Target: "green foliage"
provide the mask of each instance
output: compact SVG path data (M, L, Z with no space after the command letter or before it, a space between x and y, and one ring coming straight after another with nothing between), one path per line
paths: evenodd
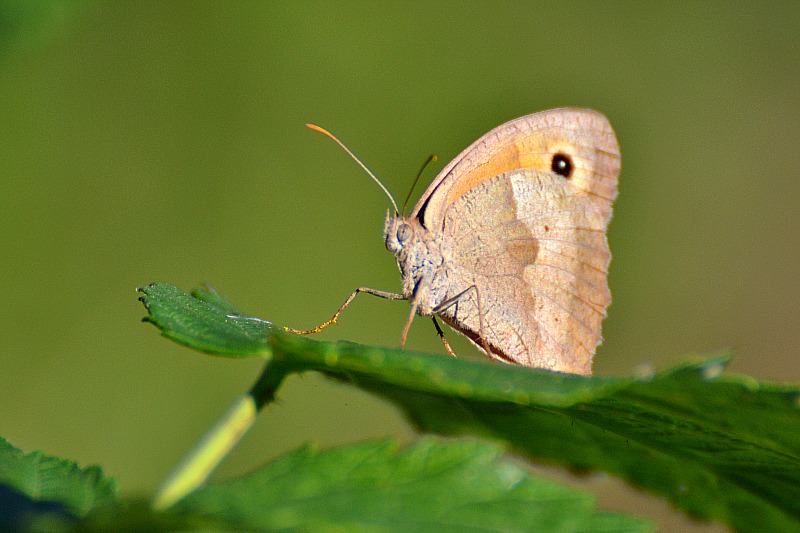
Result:
M181 344L202 352L234 357L241 356L263 355L268 349L268 333L277 328L269 323L255 318L243 316L229 303L211 290L195 289L189 297L172 284L151 284L143 291L148 296L140 298L151 315L143 320L155 323L162 331L163 335Z
M580 493L532 475L523 467L503 458L501 447L471 440L444 442L437 439L425 439L400 452L392 441L374 442L320 452L307 447L284 456L241 480L205 487L190 495L178 504L176 511L210 517L225 523L254 530L454 532L487 531L643 531L652 529L641 520L610 513L596 513L591 495Z
M162 512L140 501L117 501L115 483L95 467L80 469L74 463L34 452L27 455L0 439L0 528L24 531L331 531L650 531L652 525L635 517L595 511L593 497L534 476L523 465L504 457L502 443L528 458L577 470L603 470L665 498L694 516L717 519L740 531L784 531L800 529L800 424L799 387L759 383L745 377L720 375L727 357L700 359L648 378L606 378L584 377L493 363L475 363L437 355L314 340L289 334L273 324L244 315L211 290L198 290L188 296L169 284L155 284L142 289L149 318L165 336L195 349L235 358L264 357L267 366L250 393L256 406L267 405L286 376L312 369L388 398L400 406L421 430L447 435L488 436L495 444L471 438L447 439L428 437L403 450L390 440L321 451L309 447L287 454L242 479L202 486Z
M503 457L501 446L468 439L453 441L427 438L401 451L393 441L372 442L322 451L307 447L287 454L242 479L212 484L195 491L167 512L154 512L141 502L114 504L113 483L97 475L97 468L79 472L70 461L41 457L41 453L24 455L9 445L3 446L3 472L13 478L26 477L30 486L29 463L48 465L37 478L50 478L51 490L40 494L30 490L32 499L46 499L70 505L79 491L71 477L79 476L94 495L81 501L80 515L95 507L85 520L79 521L63 516L46 516L52 510L32 509L30 514L13 523L0 517L0 526L21 531L139 532L144 531L388 531L397 532L536 531L639 532L652 531L652 525L638 518L595 511L593 497L532 475L526 468ZM23 461L9 461L8 456L22 457Z
M718 519L741 531L800 529L800 420L798 387L758 383L742 376L719 376L727 357L699 360L658 375L643 379L589 378L492 363L476 363L428 354L361 346L350 343L326 343L283 333L271 324L260 322L263 343L253 342L250 350L235 342L236 351L216 337L205 338L202 332L214 329L212 310L230 309L230 304L206 291L199 300L163 284L142 289L152 322L168 336L188 346L223 355L266 357L270 361L264 375L315 370L391 399L400 406L420 429L446 434L477 434L499 439L531 458L582 470L602 470L623 477L631 483L665 497L694 516ZM197 315L190 331L182 331L179 326L188 322L174 319L193 299L209 309ZM238 314L241 324L259 324ZM170 320L162 320L161 309Z
M75 462L45 455L39 451L24 454L0 436L0 525L0 530L15 528L21 524L38 522L37 518L49 516L55 521L83 516L96 506L112 504L116 501L116 484L114 480L105 476L100 467L79 468Z

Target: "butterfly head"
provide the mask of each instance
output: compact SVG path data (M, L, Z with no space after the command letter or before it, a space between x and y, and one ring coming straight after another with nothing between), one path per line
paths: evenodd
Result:
M444 267L448 253L448 249L442 237L431 234L416 217L405 217L399 214L389 212L387 216L384 231L386 248L395 255L398 267L401 273L403 294L409 299L416 294L418 285L424 282L426 289L423 297L417 300L417 313L425 315L431 314L447 293L447 278Z
M387 212L384 230L385 245L388 250L398 257L406 247L413 239L415 231L413 226L408 219L396 213Z

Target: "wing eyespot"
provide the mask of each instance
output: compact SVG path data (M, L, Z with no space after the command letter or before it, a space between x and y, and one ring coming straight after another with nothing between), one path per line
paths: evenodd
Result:
M553 172L567 179L571 178L574 168L574 166L571 158L565 154L560 152L555 154L552 159L551 168Z

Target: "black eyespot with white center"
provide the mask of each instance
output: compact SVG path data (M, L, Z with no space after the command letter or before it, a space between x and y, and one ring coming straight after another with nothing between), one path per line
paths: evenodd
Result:
M573 164L571 158L567 155L562 153L558 153L553 156L551 170L561 176L568 179L572 176L573 170Z

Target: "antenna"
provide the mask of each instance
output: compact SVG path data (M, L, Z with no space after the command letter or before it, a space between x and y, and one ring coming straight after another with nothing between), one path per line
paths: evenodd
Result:
M405 211L409 200L413 191L419 180L422 174L429 164L438 160L438 156L434 153L429 155L420 168L414 180L406 198L403 205L403 215L405 215Z
M332 134L323 128L313 124L306 124L306 127L319 132L329 137L335 142L353 159L358 163L361 167L377 184L389 199L393 207L395 213L399 213L399 212L396 202L391 194L381 181L375 176L373 172L338 139Z

